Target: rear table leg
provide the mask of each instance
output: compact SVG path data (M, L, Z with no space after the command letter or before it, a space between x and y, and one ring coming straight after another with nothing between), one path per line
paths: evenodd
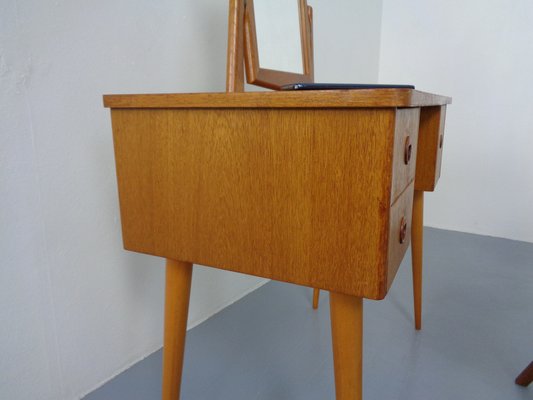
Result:
M423 214L424 192L416 189L414 192L412 221L412 238L411 242L412 260L413 289L414 303L415 329L420 331L422 322L422 281L423 259Z
M319 304L319 299L320 289L314 288L313 291L313 309L317 309Z

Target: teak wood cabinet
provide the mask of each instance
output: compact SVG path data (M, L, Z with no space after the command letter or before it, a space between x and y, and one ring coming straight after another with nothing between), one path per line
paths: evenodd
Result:
M420 192L433 190L439 177L446 103L452 102L449 98L408 89L144 95L104 95L105 106L111 109L124 247L129 250L167 258L167 280L163 399L178 399L192 263L323 289L331 292L331 312L337 400L361 399L362 298L381 299L385 297L410 242L414 198Z

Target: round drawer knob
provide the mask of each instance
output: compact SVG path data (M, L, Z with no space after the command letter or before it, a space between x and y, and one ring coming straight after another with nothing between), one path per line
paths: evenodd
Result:
M411 159L412 153L412 145L410 141L410 136L407 136L405 140L404 158L404 162L407 166L408 165Z
M407 221L405 217L402 217L400 224L400 233L399 240L402 245L405 241L407 236Z

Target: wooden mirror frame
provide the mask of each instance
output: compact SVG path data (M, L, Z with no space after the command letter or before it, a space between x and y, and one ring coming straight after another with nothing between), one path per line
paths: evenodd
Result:
M268 88L278 90L284 85L294 83L310 83L314 81L313 46L312 23L312 8L308 6L306 0L298 0L300 23L300 28L303 68L304 74L261 68L260 64L257 41L253 0L245 0L244 7L244 57L247 83Z

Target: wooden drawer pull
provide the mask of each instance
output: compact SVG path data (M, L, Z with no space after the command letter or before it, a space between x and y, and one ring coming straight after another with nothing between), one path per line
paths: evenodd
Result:
M439 140L439 148L442 148L443 144L443 140L444 138L443 134L441 134Z
M404 218L406 217L402 217L400 224L400 233L399 238L400 244L403 244L405 242L407 234L407 220Z
M412 145L410 140L410 136L407 136L405 140L404 162L406 166L407 165L408 165L411 159L412 153Z

